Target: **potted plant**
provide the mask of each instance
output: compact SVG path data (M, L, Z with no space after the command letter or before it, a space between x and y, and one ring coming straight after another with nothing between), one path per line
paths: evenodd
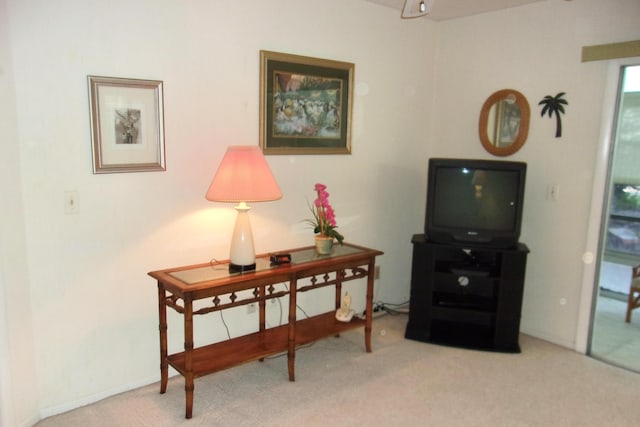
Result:
M315 235L316 249L319 254L329 254L332 249L334 240L337 240L340 245L345 238L335 229L337 228L334 211L329 202L329 194L326 190L326 185L318 183L314 187L318 197L310 205L310 209L313 215L313 219L306 220L312 225Z

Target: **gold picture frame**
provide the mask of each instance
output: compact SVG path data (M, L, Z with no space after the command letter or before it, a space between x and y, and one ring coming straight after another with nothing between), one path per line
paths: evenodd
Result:
M268 51L260 51L260 146L265 155L298 154L351 154L352 107L355 64L351 63Z
M124 78L88 76L90 116L92 143L93 174L128 172L165 171L164 119L163 104L163 82L158 80L147 80Z

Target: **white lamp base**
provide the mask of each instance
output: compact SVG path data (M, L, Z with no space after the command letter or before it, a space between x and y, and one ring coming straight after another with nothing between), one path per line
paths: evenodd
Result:
M239 205L235 206L237 213L237 217L231 242L230 253L230 259L229 272L242 272L255 270L256 266L255 261L255 251L251 227L248 212L251 208L242 201Z

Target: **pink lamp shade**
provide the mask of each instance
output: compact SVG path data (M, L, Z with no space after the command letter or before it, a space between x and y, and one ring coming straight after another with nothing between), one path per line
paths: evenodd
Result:
M230 146L218 168L205 197L210 201L229 202L256 202L276 200L281 198L282 194L261 151L258 146Z
M213 180L206 194L206 198L211 201L226 202L237 202L236 210L237 216L231 242L229 271L235 273L247 272L255 269L255 252L251 227L248 214L250 208L245 202L256 202L276 200L281 198L282 194L261 151L258 146L230 146L217 170Z

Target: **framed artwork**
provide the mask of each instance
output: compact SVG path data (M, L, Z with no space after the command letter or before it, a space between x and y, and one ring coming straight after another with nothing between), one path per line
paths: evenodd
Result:
M165 164L163 96L163 81L91 76L88 76L93 163L94 174L121 172L166 171Z
M513 100L508 98L499 101L497 105L496 116L495 141L496 147L502 147L511 145L517 139L520 129L521 115L520 106Z
M351 154L351 134L354 64L345 62L265 51L260 51L260 145L264 154Z

